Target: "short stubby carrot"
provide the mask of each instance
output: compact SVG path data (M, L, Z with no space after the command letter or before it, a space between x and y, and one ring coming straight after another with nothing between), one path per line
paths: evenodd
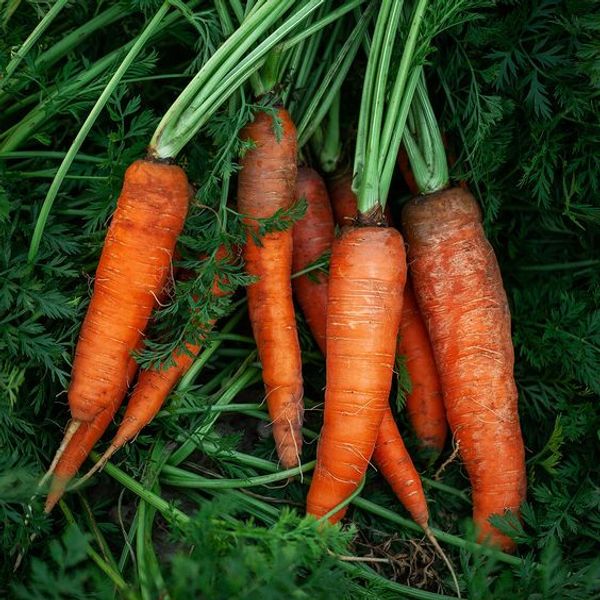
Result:
M414 521L424 529L428 528L429 513L421 479L404 444L403 440L393 417L391 410L387 410L384 414L380 427L379 433L373 456L377 466L398 498L411 515Z
M250 234L244 249L244 258L247 272L258 280L247 287L249 313L262 367L262 373L277 452L281 463L286 468L297 466L302 449L303 391L301 356L292 297L291 273L292 269L292 228L284 231L275 231L262 236L258 244ZM242 158L238 182L238 210L245 218L245 223L252 228L257 228L256 219L272 217L279 209L287 209L294 203L297 168L296 163L296 130L289 114L283 109L278 109L276 117L279 121L278 133L272 116L261 112L241 133L242 139L253 140L254 146Z
M302 271L325 253L331 250L335 233L333 215L325 183L317 172L307 167L298 168L296 187L296 199L306 198L307 209L303 218L296 222L293 229L293 272ZM326 349L326 314L328 291L327 276L323 272L306 274L293 279L293 290L315 340L324 354Z
M138 160L127 169L122 190L106 238L96 273L93 294L80 333L76 349L68 395L73 421L89 422L103 410L113 408L123 396L127 387L127 372L130 355L143 333L157 298L171 273L171 262L177 238L182 229L187 212L191 189L184 171L178 166L147 160Z
M307 513L320 517L326 515L355 490L365 473L373 452L384 413L389 409L388 398L391 386L397 338L402 307L402 294L406 276L406 263L403 238L395 229L371 226L346 228L334 243L330 265L327 329L326 384L324 421L317 454L317 463L307 501ZM334 514L329 520L336 522L343 517L345 509Z
M526 487L524 448L518 416L517 393L513 372L514 352L511 340L510 314L499 268L492 248L484 234L479 206L471 194L461 188L454 188L412 199L404 208L403 217L415 294L428 329L442 385L447 416L473 487L474 520L480 531L480 539L487 539L506 550L513 549L513 542L491 526L487 518L494 514L502 514L508 509L517 514L525 497Z
M428 333L416 301L409 276L404 292L403 308L398 345L398 354L404 356L411 384L411 390L406 399L407 414L417 439L424 450L430 450L437 456L444 447L447 435L446 413L443 401L441 385Z

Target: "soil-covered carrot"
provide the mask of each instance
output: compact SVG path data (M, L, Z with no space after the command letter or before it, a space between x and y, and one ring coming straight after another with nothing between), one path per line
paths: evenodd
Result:
M318 451L318 459L307 501L307 511L320 518L345 499L355 490L365 473L374 449L382 419L389 406L388 402L401 312L402 294L406 276L405 250L402 237L395 229L371 226L346 228L334 245L330 267L327 321L327 375L324 420ZM330 518L333 523L341 519L346 510L341 510ZM373 261L373 256L383 257L378 261Z
M404 356L411 384L411 390L406 399L406 408L409 420L417 438L425 450L429 450L437 455L443 449L447 434L446 416L443 401L441 385L428 333L416 302L409 276L404 291L403 308L398 345L398 354Z
M285 468L297 466L302 449L303 389L301 358L292 297L291 273L292 269L292 229L264 234L258 243L249 235L244 251L246 271L259 279L247 288L249 313L261 363L267 403L273 427L273 433L279 458ZM254 147L244 155L238 181L238 208L249 227L257 228L256 219L272 217L279 209L288 209L294 201L297 169L296 164L296 133L294 125L287 111L279 109L275 117L262 112L242 131L241 138L253 141Z
M72 416L75 422L90 422L103 410L114 408L119 403L127 388L127 370L131 352L136 346L146 326L157 297L171 273L171 261L177 238L183 226L190 196L190 187L184 171L177 166L148 160L138 160L128 168L119 200L108 231L95 277L94 291L80 333L76 349L68 395Z
M492 248L484 234L479 206L471 194L459 188L452 188L412 199L403 210L403 220L415 293L429 332L442 385L447 416L473 487L474 518L483 539L490 537L492 542L507 550L513 547L512 541L491 526L487 519L494 514L503 514L508 508L516 514L525 497L526 485L524 450L517 409L517 392L513 373L514 353L511 338L509 309L498 265Z
M302 271L326 252L330 252L334 238L334 227L333 214L324 182L317 172L307 167L298 168L296 187L296 195L298 199L305 198L307 202L307 209L303 218L294 224L293 233L293 272ZM312 273L298 277L293 280L293 290L313 335L321 350L325 353L326 347L326 320L328 285L325 273Z

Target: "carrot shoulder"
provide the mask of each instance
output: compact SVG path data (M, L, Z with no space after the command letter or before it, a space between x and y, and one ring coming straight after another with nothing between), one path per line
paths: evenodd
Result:
M315 170L305 167L299 168L296 184L296 195L298 199L305 198L307 203L307 209L304 217L293 225L293 271L297 272L303 270L325 253L330 251L334 240L334 225L333 214L324 182ZM328 287L326 274L320 272L299 276L293 280L293 290L311 331L321 350L325 353L326 347L326 316Z
M327 339L325 411L315 470L307 501L307 512L322 518L355 490L365 473L373 452L384 413L390 408L388 404L401 311L402 293L406 276L404 245L401 235L394 229L368 226L347 228L334 243L330 265L329 298L327 313ZM329 519L334 523L344 516L345 510L340 510Z
M94 291L80 333L76 349L68 395L74 421L89 422L103 410L116 408L126 391L128 362L132 351L140 340L158 296L171 272L171 262L176 240L183 227L190 196L190 187L184 171L177 166L139 159L126 172L122 191L108 231L95 277Z
M481 212L473 196L459 187L412 199L403 210L403 222L408 243L410 264L416 296L429 332L442 385L447 416L473 487L474 519L483 539L490 537L492 542L508 550L515 545L490 525L488 518L493 514L502 514L507 509L517 513L525 497L526 485L524 450L517 409L517 392L513 373L514 353L511 338L509 309L498 265L492 248L485 236L481 222Z
M292 229L265 234L257 244L249 234L244 250L244 256L247 272L259 279L247 288L249 313L261 363L267 403L272 423L277 452L282 465L287 468L298 465L302 447L301 427L303 420L303 389L301 359L292 295L291 277L292 263ZM249 228L257 228L256 219L272 217L279 209L287 209L292 205L295 195L296 170L296 131L290 116L283 108L276 113L280 124L280 137L276 134L273 117L262 112L242 131L241 138L253 141L254 147L244 155L238 181L238 208Z

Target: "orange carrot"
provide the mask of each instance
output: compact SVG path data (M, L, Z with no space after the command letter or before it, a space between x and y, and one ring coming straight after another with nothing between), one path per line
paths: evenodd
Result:
M433 451L437 455L443 450L447 434L446 416L442 395L442 391L429 336L416 302L409 277L404 290L403 309L397 353L404 356L412 388L406 399L406 408L410 422L418 440L425 449Z
M183 226L190 196L190 187L184 171L177 166L146 160L138 160L128 168L117 207L109 228L96 273L94 290L76 348L68 397L74 422L90 422L103 410L116 408L127 389L127 371L131 352L135 348L145 329L156 299L171 272L171 262L176 240Z
M398 346L398 354L406 356L406 364L413 389L406 400L408 416L417 438L424 448L440 452L444 446L447 433L446 420L439 379L428 335L414 298L411 286L407 283L404 292L403 309ZM338 225L349 224L356 213L356 197L351 188L351 177L347 174L333 180L330 185L331 198Z
M347 227L334 243L330 265L329 298L327 312L327 339L325 411L315 470L307 501L307 513L323 517L354 491L364 475L374 450L382 419L387 409L402 305L402 293L406 276L406 265L403 239L399 232L390 228L371 226ZM329 520L336 523L346 513L344 508L333 515ZM382 260L373 260L374 255Z
M513 374L514 352L511 340L510 315L499 268L492 248L484 234L479 206L470 193L459 188L453 188L413 199L404 207L403 216L415 293L428 329L440 376L448 419L473 487L474 520L480 531L481 539L490 538L491 542L506 550L513 549L514 543L491 526L488 519L492 514L502 514L507 509L517 513L525 497L526 485L524 450L517 409L517 392Z
M110 445L97 463L86 475L86 479L102 468L115 453L128 442L136 437L145 426L149 424L160 410L174 387L192 365L201 348L201 345L186 343L186 351L180 351L173 356L173 364L165 369L159 366L141 372L136 386L128 402L125 414L117 432ZM213 283L212 294L217 297L222 297L227 294L221 288L217 280ZM216 255L217 261L227 256L227 250L221 246L217 251ZM208 323L209 328L213 327L215 320Z
M267 233L257 244L249 234L244 251L247 272L259 280L247 287L249 314L262 365L267 404L273 427L273 433L279 458L285 468L297 466L302 448L303 396L302 365L292 295L291 277L292 263L292 229ZM255 146L244 155L238 181L238 208L249 228L257 228L256 219L272 217L279 209L288 209L294 201L296 177L296 130L289 114L283 109L278 109L279 135L276 134L273 117L261 112L241 133L242 138L253 142Z
M296 185L296 195L298 199L305 198L308 204L306 213L303 218L294 224L293 233L293 272L302 271L326 252L330 251L334 238L334 224L332 211L325 185L319 174L311 168L302 167L298 169ZM326 316L328 285L325 273L312 273L298 277L293 280L293 290L313 335L323 354L326 349Z
M53 470L51 482L45 505L45 512L49 513L61 498L68 484L75 475L88 456L90 452L107 429L119 406L112 405L107 409L98 414L92 421L82 423L66 446Z
M428 529L429 512L420 477L414 466L410 456L407 451L392 414L391 410L386 410L380 426L377 442L373 456L375 462L396 495L403 505L408 511L416 523L424 529Z

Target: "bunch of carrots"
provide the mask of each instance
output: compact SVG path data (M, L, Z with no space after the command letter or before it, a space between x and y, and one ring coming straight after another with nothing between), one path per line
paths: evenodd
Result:
M282 468L298 467L302 453L303 397L302 361L294 303L294 296L326 361L325 413L316 466L307 499L307 513L336 522L345 515L345 501L358 487L370 463L380 470L405 508L432 540L427 503L421 480L402 439L389 403L395 359L402 355L412 385L405 402L408 418L421 447L438 457L448 440L448 424L473 486L473 515L481 540L511 551L515 543L490 525L489 517L510 510L517 515L525 494L524 452L518 417L508 305L495 255L485 236L477 202L464 186L450 186L446 175L434 184L420 176L418 146L409 115L404 140L407 152L400 165L415 196L403 206L401 224L395 225L382 197L362 211L367 176L342 170L322 177L299 150L295 122L282 103L273 110L257 112L239 134L247 149L241 158L237 184L237 210L246 225L247 239L242 252L246 271L254 280L247 288L248 310L262 368L265 395L276 449ZM142 347L153 309L164 300L171 277L174 252L193 193L184 170L153 147L146 158L133 163L127 172L97 268L93 292L76 347L68 396L72 419L44 481L51 480L45 508L50 512L118 412L129 389L133 389L115 437L90 474L99 469L153 419L201 349L190 342L168 364L140 371L135 385L137 366L133 354ZM303 217L286 229L263 233L260 224L303 198L308 206ZM393 32L386 23L401 19L401 11L384 1L375 29L374 47ZM413 78L398 79L413 111L426 110L417 70ZM332 253L328 274L318 271L292 278L293 272L305 272L325 254ZM386 67L390 57L372 50L373 60ZM217 296L226 294L217 275L212 293ZM230 250L222 247L218 258L234 261ZM385 89L372 66L374 89ZM378 161L368 149L369 161Z

